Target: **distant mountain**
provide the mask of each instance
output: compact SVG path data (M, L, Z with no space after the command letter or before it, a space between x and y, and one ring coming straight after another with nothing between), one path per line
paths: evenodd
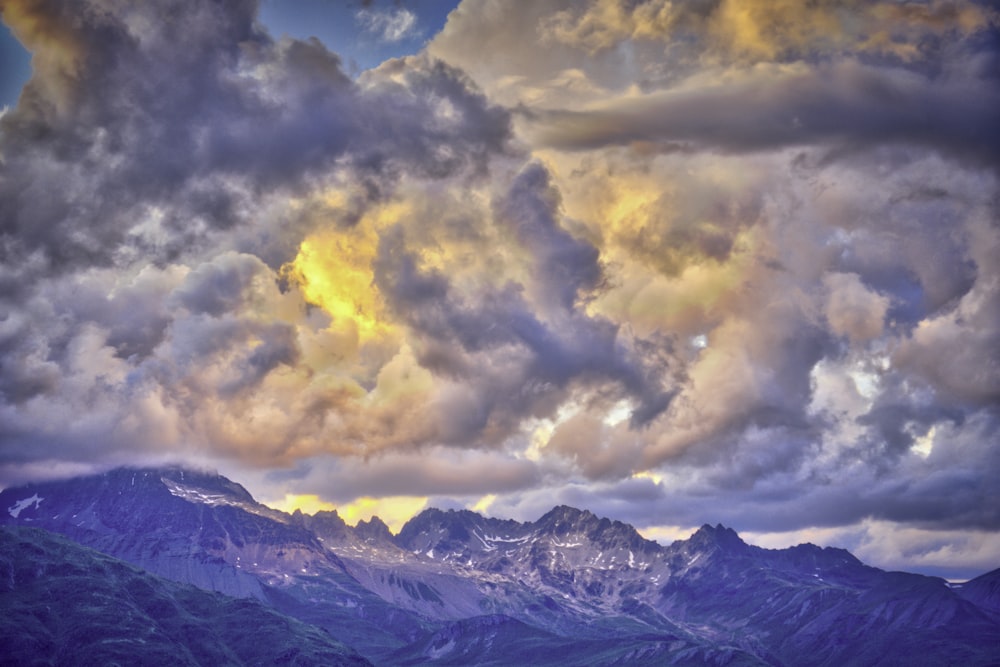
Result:
M316 534L294 521L291 516L257 503L243 487L219 475L177 468L157 469L118 469L99 475L32 485L23 490L7 489L0 493L0 519L58 532L86 546L127 561L168 579L239 597L253 597L306 622L319 625L350 646L370 651L390 650L406 644L429 627L415 614L390 604L358 583L335 553L325 547Z
M0 492L0 521L46 528L172 579L239 596L258 598L275 609L321 627L378 664L668 664L781 665L1000 664L1000 618L995 571L957 588L938 578L886 572L865 565L844 550L805 545L770 551L747 544L729 527L705 525L690 538L665 546L642 538L631 526L570 507L558 506L533 523L493 519L468 511L425 510L408 522L395 537L378 518L350 527L334 512L284 514L260 505L241 486L217 475L174 469L119 470L98 476L32 485Z
M973 579L963 584L954 585L953 587L961 597L972 602L981 608L986 609L1000 616L1000 569L996 569Z
M253 599L236 599L165 580L134 566L39 529L15 526L0 527L0 663L7 665L224 665L359 666L372 664L319 629L279 613Z

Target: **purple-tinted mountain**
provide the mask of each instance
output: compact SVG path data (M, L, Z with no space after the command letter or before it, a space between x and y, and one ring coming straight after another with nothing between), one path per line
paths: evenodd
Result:
M972 602L981 608L986 609L1000 616L1000 568L992 571L975 578L963 584L958 584L953 586L961 597Z
M21 526L0 526L0 663L7 666L28 665L249 665L278 664L301 667L362 667L371 663L318 628L279 613L255 599L229 597L173 582L47 531Z
M746 544L732 528L705 525L689 538L666 546L645 539L630 526L563 505L528 523L484 517L471 511L424 510L394 536L377 517L351 528L334 512L284 514L257 503L242 487L217 475L168 468L164 470L118 470L96 476L4 490L0 495L0 521L45 528L172 579L237 596L252 597L327 631L378 664L683 664L780 665L1000 664L1000 614L997 610L997 571L957 587L935 577L882 571L865 565L844 550L805 545L772 551Z
M0 521L37 527L65 535L79 543L142 567L153 574L233 596L257 598L284 612L324 628L353 647L400 647L428 627L414 614L391 605L359 584L346 570L344 562L311 531L286 514L257 503L243 487L219 475L177 468L155 469L117 469L103 474L63 481L41 483L0 492Z

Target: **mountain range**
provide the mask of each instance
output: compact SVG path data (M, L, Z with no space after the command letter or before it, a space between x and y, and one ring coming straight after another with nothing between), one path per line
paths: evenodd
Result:
M202 641L188 650L189 664L300 664L455 665L1000 665L1000 568L963 584L911 573L887 572L866 565L845 550L804 545L774 551L747 544L731 528L705 525L687 539L665 546L643 538L632 526L571 507L557 506L534 522L499 520L468 511L428 509L413 517L395 536L378 517L350 526L335 512L285 514L259 503L241 486L217 474L177 468L121 469L98 475L33 484L0 492L0 611L0 662L15 664L62 664L76 637L100 638L102 646L139 650L115 634L93 600L67 606L53 628L52 604L85 579L97 598L130 610L128 618L148 630L150 651L183 642L176 628L185 627ZM258 655L240 632L252 617L254 626L283 629Z

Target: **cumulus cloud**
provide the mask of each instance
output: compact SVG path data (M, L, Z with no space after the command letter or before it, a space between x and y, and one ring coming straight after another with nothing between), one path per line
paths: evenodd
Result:
M831 273L824 276L824 283L829 290L829 297L824 311L831 330L835 334L848 337L854 341L864 341L876 338L882 333L885 315L888 308L888 298L871 292L865 287L856 274Z
M209 248L227 231L252 225L262 196L294 197L309 180L339 167L362 171L371 197L402 169L441 177L503 148L508 124L504 112L490 107L459 73L438 62L396 64L393 72L355 84L342 71L338 57L317 41L273 41L254 23L254 3L232 3L186 12L183 2L164 1L127 12L100 11L87 5L12 3L3 16L40 63L25 89L24 102L3 117L5 166L3 224L5 258L37 252L50 270L126 261L172 261L200 244ZM185 17L157 28L165 14ZM446 118L438 112L443 104L452 111Z
M167 460L209 462L246 473L270 499L297 493L345 503L368 497L432 498L532 520L560 501L660 531L719 521L762 534L837 529L894 563L894 546L876 540L872 526L898 525L899 545L959 531L996 532L1000 318L998 242L997 12L978 2L535 2L511 11L484 0L464 0L425 50L349 78L333 45L269 36L250 1L199 5L163 0L132 7L104 1L10 2L2 17L34 56L33 76L0 127L0 483L88 465ZM356 17L383 40L410 35L420 18L398 8Z
M672 401L648 426L625 439L599 415L563 410L544 433L542 455L567 466L572 476L557 494L641 524L653 515L668 525L701 524L708 515L751 530L777 531L878 520L942 531L960 524L975 530L995 530L984 480L946 453L945 432L982 471L995 469L997 412L992 379L996 267L987 254L998 236L982 224L995 215L997 150L996 13L981 3L766 3L562 2L552 1L505 19L488 3L465 2L428 49L471 73L490 95L515 109L517 135L548 161L567 214L581 234L599 249L606 280L587 309L625 325L669 355L678 379ZM532 514L546 492L501 498L492 506L499 512ZM648 490L645 502L615 501L616 477L624 487ZM478 58L472 43L486 43L509 59Z

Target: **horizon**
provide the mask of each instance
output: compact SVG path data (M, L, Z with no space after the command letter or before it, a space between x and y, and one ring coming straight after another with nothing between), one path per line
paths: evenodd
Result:
M748 0L695 3L540 0L503 11L487 0L259 1L152 0L133 7L96 2L7 0L2 7L0 113L0 489L43 478L170 461L215 468L273 508L335 509L353 522L376 515L394 527L431 505L523 521L563 504L624 521L655 541L676 539L704 524L734 526L765 548L806 542L843 548L877 568L963 577L1000 566L1000 159L1000 9L983 0L802 4Z

